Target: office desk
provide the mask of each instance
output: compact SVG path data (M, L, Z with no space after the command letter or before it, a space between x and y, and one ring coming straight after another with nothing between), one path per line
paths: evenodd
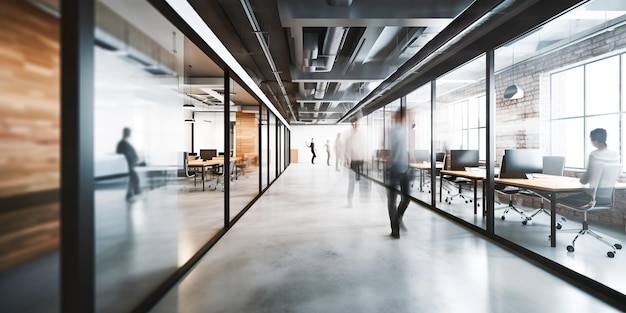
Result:
M214 158L216 159L206 160L190 160L188 163L188 167L191 168L201 168L202 175L202 179L203 191L205 190L205 176L206 170L207 168L211 168L218 165L223 165L224 160L219 158ZM196 184L196 179L194 176L194 188Z
M424 191L423 190L424 178L424 171L432 170L431 169L431 163L427 162L428 163L409 163L410 168L415 170L419 170L420 174L420 192ZM436 162L435 169L443 169L443 162Z
M556 198L559 193L572 193L582 191L586 189L586 185L580 184L577 178L540 174L534 174L535 179L510 179L512 178L495 179L495 183L543 192L548 194L548 200L551 202L550 209L551 216L550 235L551 248L556 246L556 208L558 199Z
M440 194L440 203L442 200L442 193L443 179L443 175L448 175L456 177L466 178L473 181L474 197L474 214L477 214L477 187L478 181L485 179L486 174L485 170L478 169L475 171L463 171L443 170L441 171L439 192ZM485 191L483 187L482 208L483 206L483 217L486 213L484 209L485 208L484 201L484 193Z

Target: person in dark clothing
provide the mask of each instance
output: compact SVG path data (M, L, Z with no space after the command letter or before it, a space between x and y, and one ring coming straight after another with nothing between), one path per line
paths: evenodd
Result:
M139 181L138 175L135 170L135 166L139 164L139 159L137 154L135 150L132 145L128 142L131 132L130 128L126 127L123 130L123 138L117 143L116 153L124 155L128 165L129 177L129 182L126 196L126 200L130 200L134 196L140 194Z
M389 187L387 192L388 202L388 210L391 226L391 236L398 239L400 238L400 228L405 229L402 219L409 203L409 196L410 178L408 174L408 163L407 136L405 126L405 112L401 109L395 113L394 118L395 122L391 127L389 131L389 138L388 142L389 146L390 156L387 169L388 173L388 181ZM396 198L399 190L401 200L398 206L396 206Z
M316 157L315 149L314 144L314 140L312 137L311 140L310 144L304 143L308 146L306 147L310 147L312 155L311 163L314 164L314 160Z

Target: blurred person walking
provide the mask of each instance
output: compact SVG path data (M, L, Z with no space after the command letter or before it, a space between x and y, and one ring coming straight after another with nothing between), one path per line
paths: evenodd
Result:
M358 121L354 121L352 124L352 131L349 138L346 141L346 149L345 154L352 171L349 175L348 194L348 207L352 207L352 203L355 185L355 181L360 181L360 177L366 155L366 138L364 132L361 131L358 126Z
M128 140L131 134L131 129L126 126L123 130L123 135L122 139L118 142L116 150L116 154L123 154L127 162L129 174L129 180L126 197L127 201L131 199L132 197L141 193L139 185L139 178L135 169L136 165L141 165L137 154L134 148Z
M305 145L310 148L312 155L311 163L315 165L314 160L316 157L314 142L314 140L312 137L311 140L310 144L307 144L305 140Z
M388 148L390 154L387 166L388 188L387 192L388 204L388 210L391 227L391 237L400 239L400 228L405 229L402 219L409 203L409 197L410 179L408 173L409 168L408 166L409 160L407 146L407 136L405 124L405 113L401 108L394 114L394 121L389 130ZM396 206L398 187L401 199L399 205Z
M324 147L325 147L325 148L327 155L327 165L330 166L330 144L329 140L327 140Z
M341 138L341 134L342 133L338 132L334 143L334 147L336 160L336 171L339 171L339 164L343 157L343 147Z

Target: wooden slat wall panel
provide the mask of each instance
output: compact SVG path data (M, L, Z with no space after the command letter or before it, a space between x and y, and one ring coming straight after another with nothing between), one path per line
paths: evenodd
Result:
M60 181L60 62L59 21L54 17L38 9L26 1L0 1L0 190L0 235L0 272L14 267L58 249L59 243L59 204L48 195L58 192ZM37 199L37 201L22 201L14 199Z
M9 196L59 188L60 158L59 152L60 116L59 24L57 19L41 11L25 1L2 1L0 11L0 95L0 161L0 197Z
M257 165L258 145L258 121L255 113L236 112L236 157L242 157L254 155L252 159L252 165Z

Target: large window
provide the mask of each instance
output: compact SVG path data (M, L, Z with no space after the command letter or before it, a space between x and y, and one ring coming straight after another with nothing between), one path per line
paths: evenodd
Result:
M608 134L607 143L610 149L619 151L622 146L622 137L619 128L622 119L620 98L621 88L620 82L624 67L620 65L626 56L616 55L550 74L551 96L551 124L551 154L566 156L566 167L577 168L584 168L586 163L586 156L595 148L589 143L588 136L589 132L596 128L605 128Z
M486 113L485 96L472 97L456 103L454 106L454 111L455 143L459 149L478 149L480 153L479 156L480 160L486 160Z

